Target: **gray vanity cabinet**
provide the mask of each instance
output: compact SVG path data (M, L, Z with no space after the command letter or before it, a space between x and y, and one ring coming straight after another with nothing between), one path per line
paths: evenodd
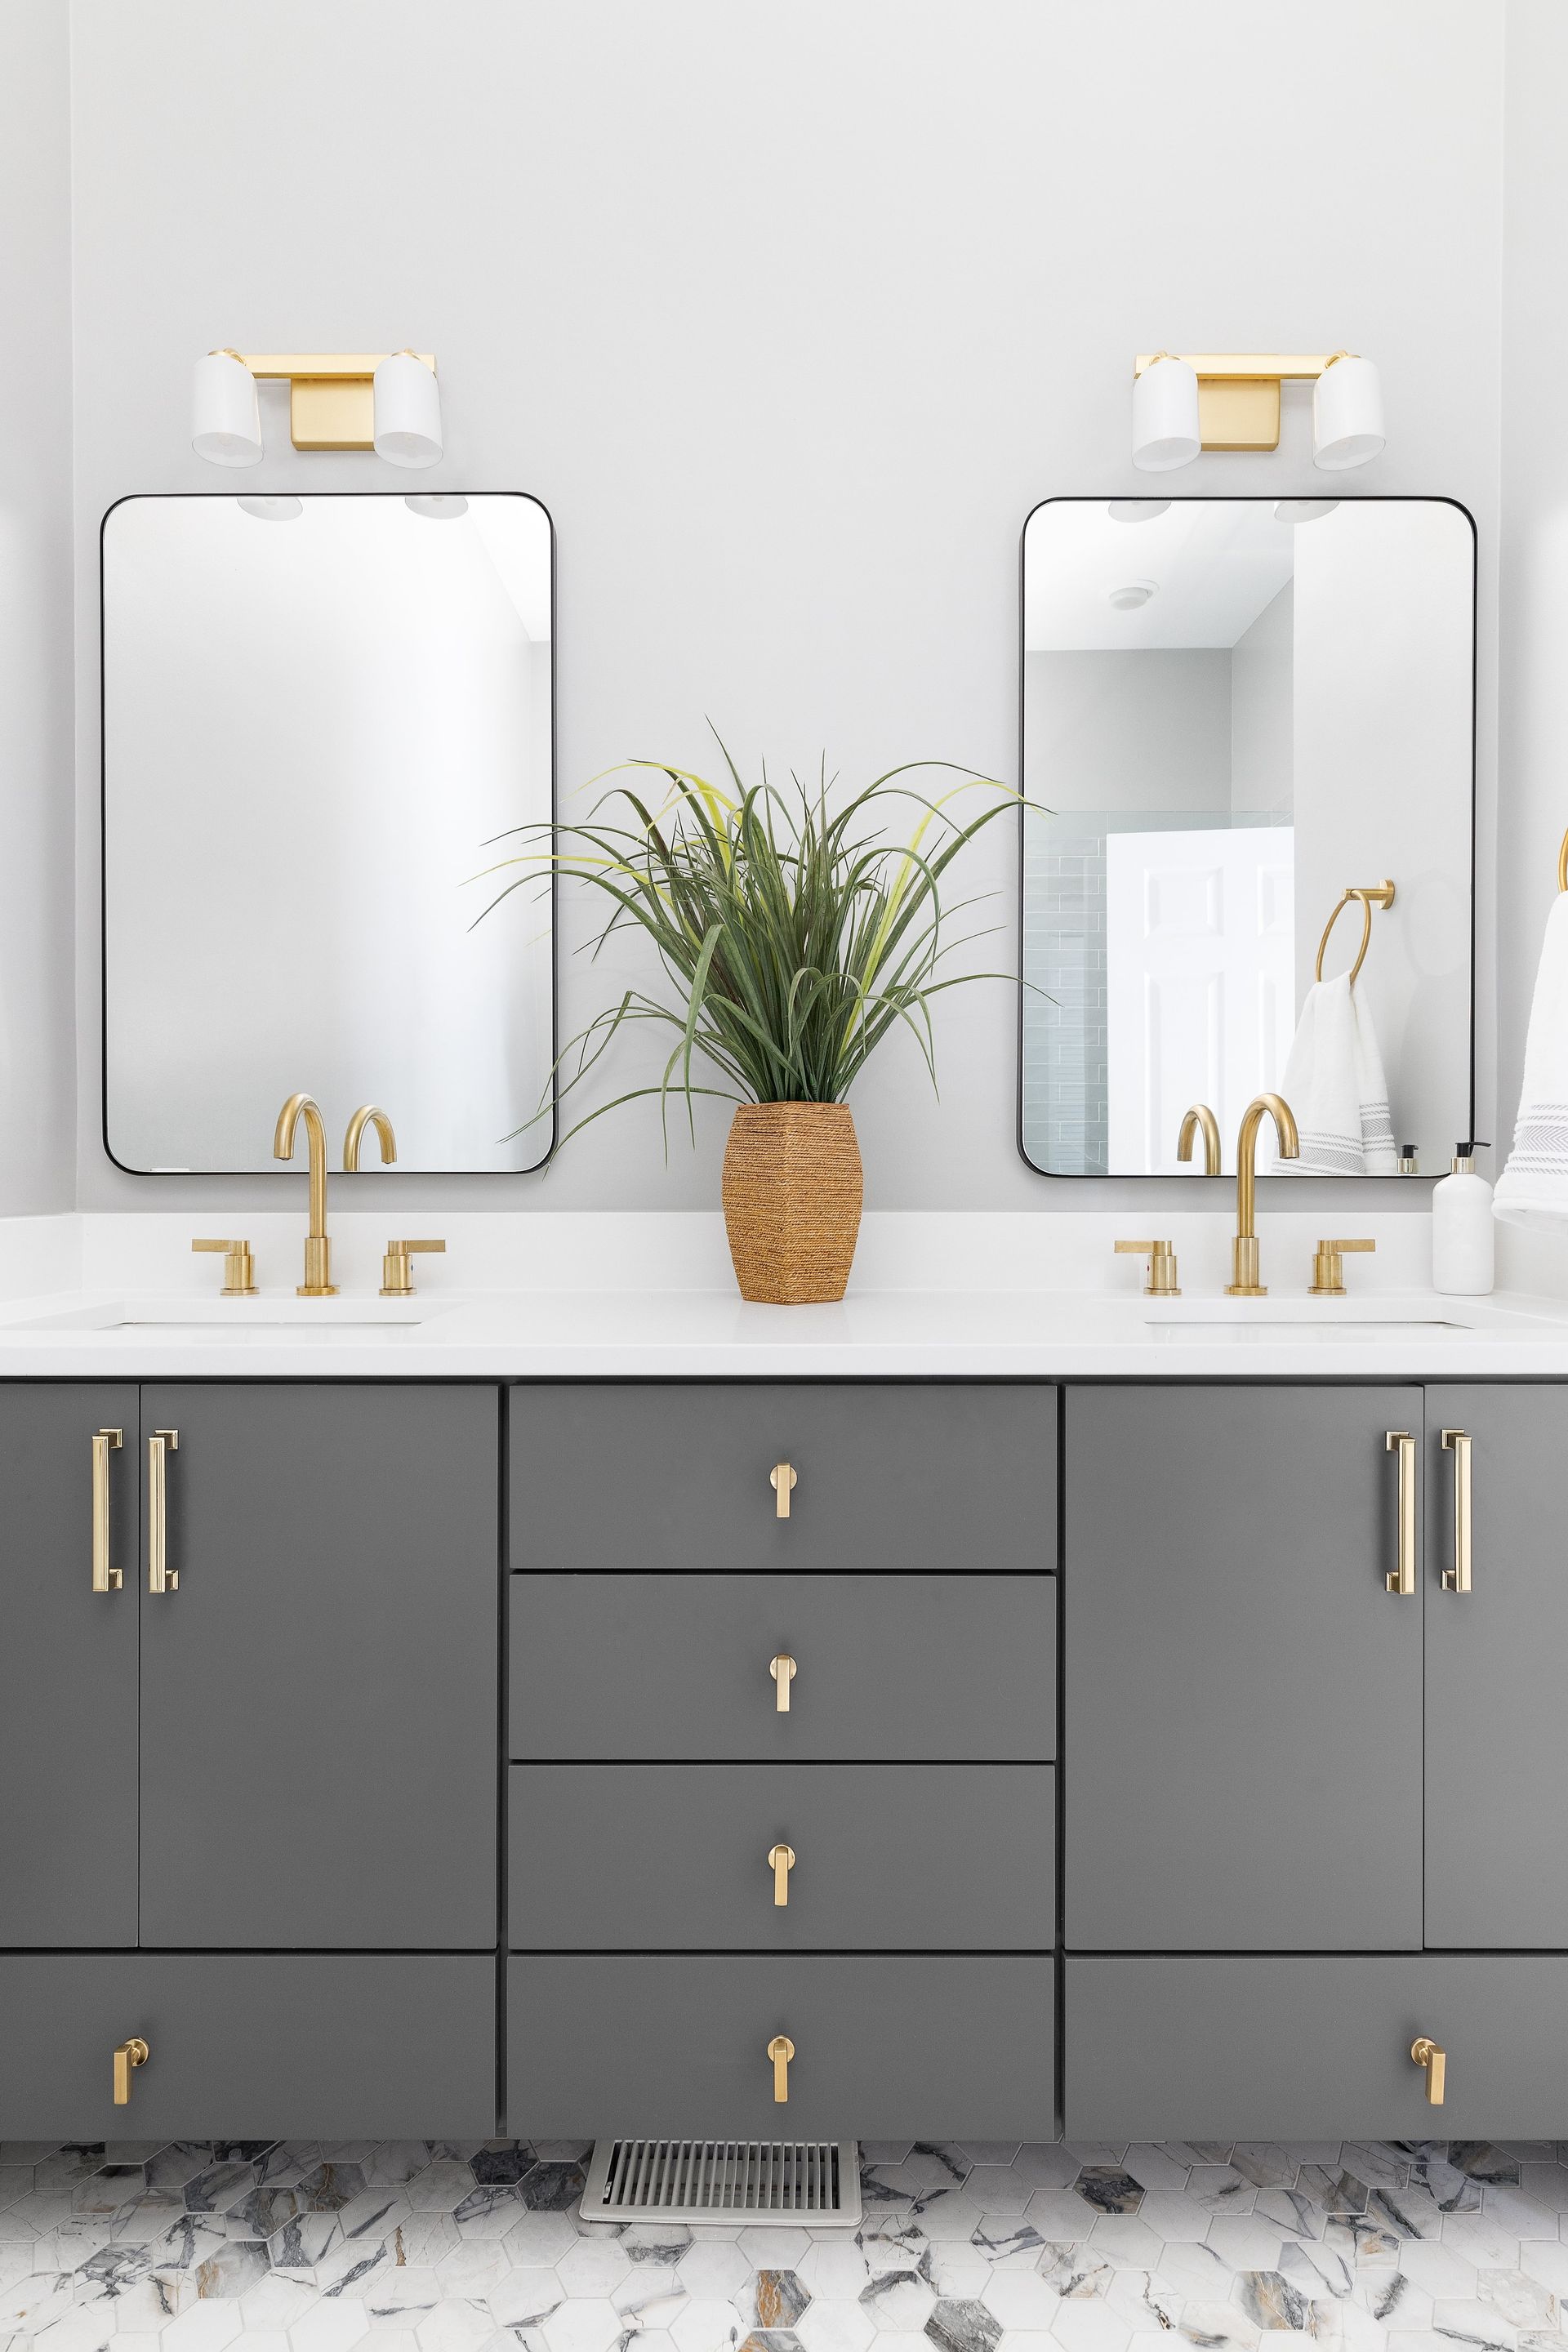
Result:
M1422 1391L1413 1386L1167 1385L1070 1390L1066 1405L1065 1659L1065 1944L1076 1951L1418 1950L1422 1942L1422 1594L1385 1589L1397 1560L1398 1456L1386 1449L1387 1432L1421 1433Z
M131 1384L18 1382L0 1384L0 1947L130 1945L137 1933L136 1780L138 1637L136 1553L136 1388ZM110 1549L106 1564L121 1580L93 1590L94 1475L102 1475ZM104 1441L96 1472L92 1438L100 1432L119 1433L120 1445Z
M1568 1748L1563 1727L1564 1660L1568 1657L1568 1560L1562 1496L1568 1449L1568 1385L1522 1384L1432 1386L1426 1391L1426 1942L1438 1948L1568 1948ZM1460 1448L1442 1444L1445 1430L1468 1437L1473 1550L1468 1592L1455 1591Z

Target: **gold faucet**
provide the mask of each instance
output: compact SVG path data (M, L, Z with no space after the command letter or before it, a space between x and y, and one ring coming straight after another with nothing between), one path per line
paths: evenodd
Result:
M1268 1292L1258 1280L1259 1255L1256 1226L1256 1154L1258 1131L1265 1115L1273 1118L1279 1139L1280 1158L1289 1160L1299 1157L1300 1142L1296 1120L1287 1102L1277 1093L1264 1092L1254 1097L1244 1113L1238 1129L1237 1154L1237 1230L1233 1244L1233 1282L1226 1287L1227 1296L1261 1297Z
M1204 1102L1191 1106L1184 1117L1177 1143L1177 1159L1184 1162L1190 1162L1195 1137L1200 1130L1204 1139L1205 1175L1215 1176L1221 1173L1221 1143L1217 1121L1212 1109Z
M345 1134L342 1162L344 1172L359 1172L362 1139L367 1126L374 1125L377 1135L383 1164L395 1163L396 1159L396 1144L393 1128L387 1114L376 1104L364 1104L355 1110Z
M274 1158L282 1160L292 1160L297 1125L302 1117L306 1129L309 1166L310 1231L305 1245L305 1281L297 1287L297 1295L307 1297L337 1296L337 1286L331 1282L330 1244L326 1228L327 1145L321 1114L314 1099L306 1093L295 1093L285 1102L279 1115L274 1138Z

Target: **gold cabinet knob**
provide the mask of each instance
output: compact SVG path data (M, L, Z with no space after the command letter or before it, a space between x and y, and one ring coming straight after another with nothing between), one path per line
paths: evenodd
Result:
M139 2069L147 2063L150 2053L148 2042L142 2037L132 2037L115 2048L112 2065L113 2102L117 2106L125 2106L130 2103L132 2071Z
M1324 1238L1318 1241L1313 1261L1313 1278L1310 1287L1310 1296L1342 1296L1345 1294L1344 1270L1342 1261L1343 1254L1371 1254L1376 1250L1375 1241L1365 1238Z
M414 1295L414 1285L410 1260L413 1254L445 1254L447 1246L445 1239L409 1239L405 1240L389 1240L384 1258L381 1295L384 1297L406 1297Z
M1427 2036L1418 2036L1412 2043L1410 2053L1412 2063L1425 2070L1426 2080L1426 2095L1428 2105L1440 2107L1445 2102L1446 2080L1446 2051Z
M789 2096L788 2068L795 2054L795 2049L792 2040L784 2035L775 2035L768 2043L765 2054L772 2063L773 2071L773 2103L786 2104Z
M122 1590L123 1571L110 1565L110 1453L122 1448L123 1432L119 1428L102 1427L91 1435L91 1559L90 1590L95 1593L108 1593Z
M787 1907L789 1874L795 1863L796 1857L792 1847L779 1842L771 1847L766 1857L767 1864L773 1874L773 1907Z
M1177 1260L1171 1241L1162 1239L1143 1240L1118 1239L1114 1244L1114 1254L1142 1255L1149 1258L1148 1276L1144 1288L1144 1296L1180 1297Z
M248 1241L241 1239L195 1238L190 1243L193 1254L213 1253L225 1255L224 1282L221 1295L226 1297L258 1296L256 1284L254 1258Z
M798 1482L796 1472L788 1462L779 1462L770 1473L770 1483L776 1495L775 1517L787 1520L791 1515L790 1496Z
M769 1671L776 1685L775 1711L782 1713L790 1711L790 1689L797 1670L796 1662L787 1654L780 1652L770 1661Z

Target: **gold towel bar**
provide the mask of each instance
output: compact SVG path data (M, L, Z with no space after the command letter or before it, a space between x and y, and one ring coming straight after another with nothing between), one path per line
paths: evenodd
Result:
M1363 925L1360 947L1349 975L1352 983L1362 969L1370 941L1372 928L1372 909L1374 905L1385 909L1394 904L1395 886L1392 879L1386 878L1380 887L1348 887L1332 911L1321 937L1315 964L1315 980L1321 982L1324 954L1339 914L1353 903L1360 903L1363 908ZM1564 839L1564 858L1568 860L1568 838Z

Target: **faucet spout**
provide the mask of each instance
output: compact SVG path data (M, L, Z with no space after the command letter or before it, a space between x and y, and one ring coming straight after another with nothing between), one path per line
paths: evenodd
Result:
M1199 1102L1193 1105L1184 1115L1180 1130L1177 1147L1177 1159L1184 1162L1191 1162L1194 1139L1200 1131L1204 1137L1205 1175L1215 1176L1221 1173L1221 1144L1218 1125L1214 1112L1206 1103Z
M305 1281L296 1287L300 1297L337 1296L337 1286L331 1282L330 1242L327 1232L327 1142L321 1110L312 1097L303 1092L292 1095L282 1106L276 1126L273 1149L276 1160L292 1160L297 1129L302 1118L306 1133L309 1171L309 1233L305 1246Z
M1258 1132L1265 1116L1272 1118L1279 1138L1279 1158L1292 1160L1299 1156L1300 1141L1296 1120L1288 1103L1277 1093L1263 1092L1252 1099L1243 1115L1238 1131L1237 1151L1237 1231L1233 1244L1233 1281L1226 1288L1226 1296L1264 1297L1268 1290L1259 1281L1259 1256L1256 1225L1256 1156Z

